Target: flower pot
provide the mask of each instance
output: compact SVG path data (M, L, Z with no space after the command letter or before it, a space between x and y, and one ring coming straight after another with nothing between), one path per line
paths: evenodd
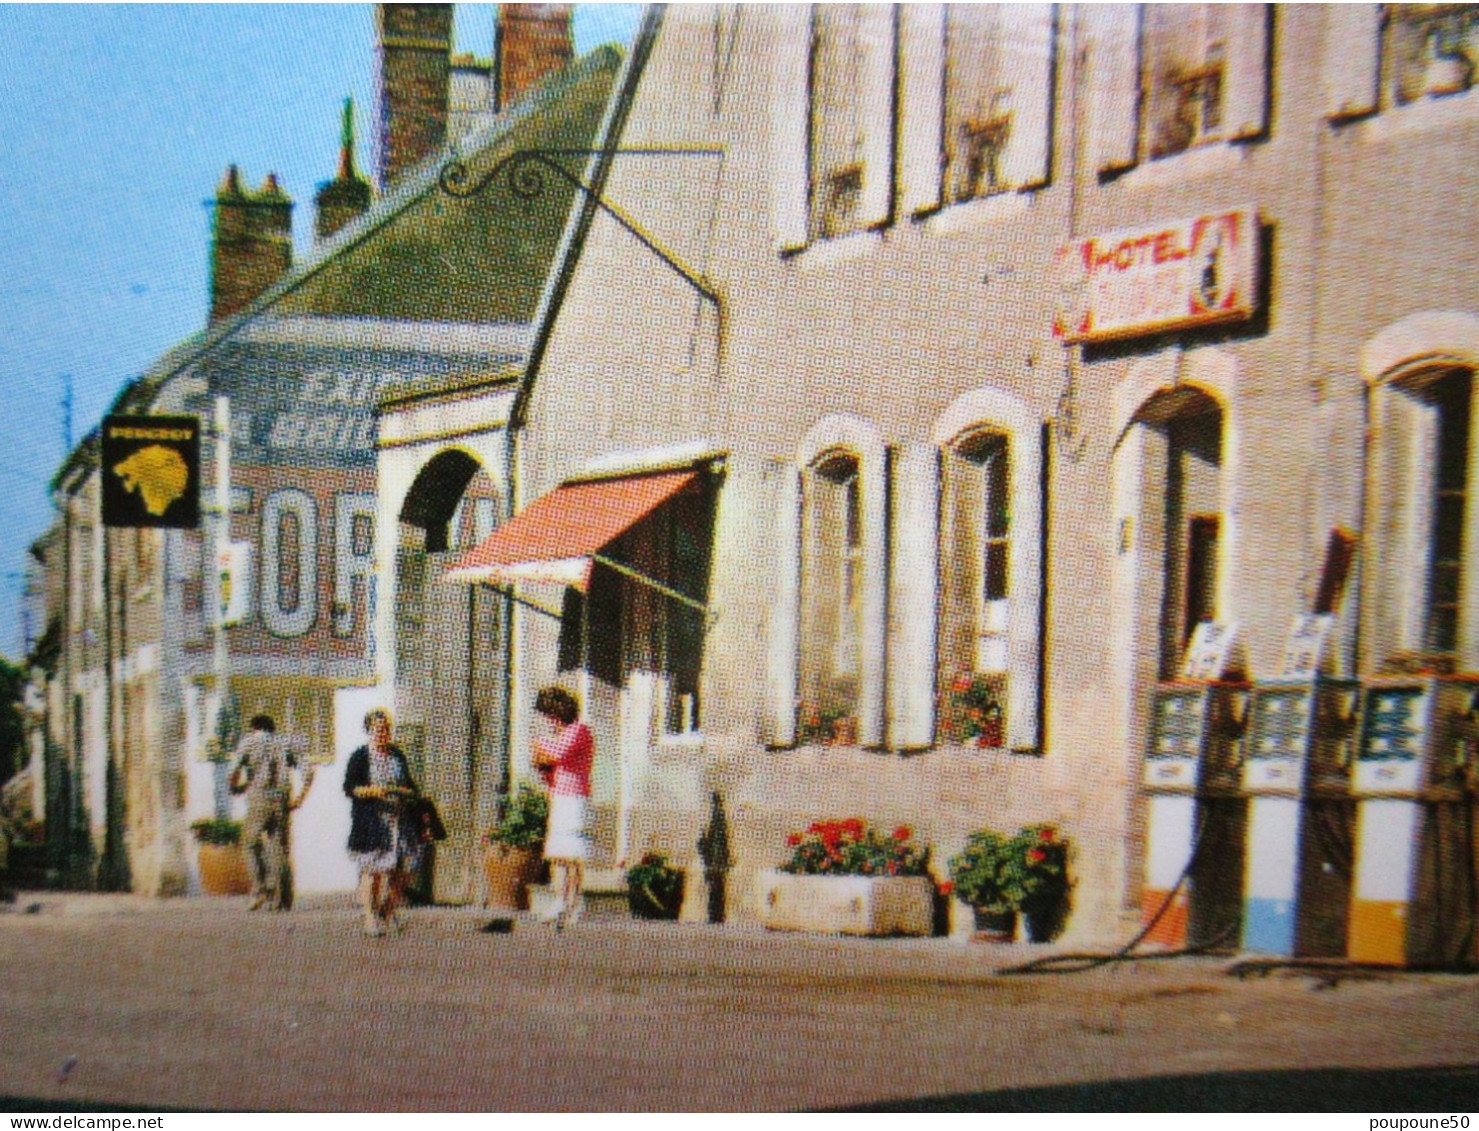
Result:
M767 929L877 936L896 935L929 936L932 930L934 883L928 876L886 877L797 874L766 870L759 873L756 894L760 920Z
M526 910L529 905L528 886L538 881L542 858L536 850L529 848L518 848L494 842L486 847L483 864L487 888L485 906L514 910Z
M675 887L668 891L662 892L642 886L629 887L627 892L629 911L633 918L652 920L678 920L681 910L685 886L684 879L681 875Z
M973 907L976 932L974 937L980 941L998 943L1010 943L1015 940L1017 921L1017 910L1008 909Z
M199 844L199 867L202 891L208 895L247 895L252 889L252 883L244 850L240 844Z
M1045 943L1056 939L1064 929L1068 908L1066 898L1056 897L1051 899L1029 901L1023 904L1022 911L1026 936L1031 943Z

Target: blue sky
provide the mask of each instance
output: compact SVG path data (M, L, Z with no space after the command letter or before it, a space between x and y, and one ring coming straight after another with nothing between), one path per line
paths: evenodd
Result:
M312 192L335 173L343 97L355 98L359 168L369 171L374 55L371 5L0 5L0 31L8 51L0 88L0 238L8 263L0 278L0 409L10 424L0 435L0 653L15 658L25 649L19 603L24 554L49 521L47 483L66 451L63 402L68 374L72 384L71 434L74 442L95 426L117 390L170 347L205 326L208 303L210 213L205 206L228 164L238 164L247 185L258 186L271 171L295 201L295 242L299 256L311 246ZM639 4L595 4L576 7L575 34L578 54L606 42L629 42L640 13ZM457 5L455 49L490 55L496 5Z

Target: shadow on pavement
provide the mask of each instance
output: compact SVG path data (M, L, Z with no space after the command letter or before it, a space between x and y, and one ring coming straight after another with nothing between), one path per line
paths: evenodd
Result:
M1111 1112L1119 1111L1212 1112L1296 1111L1315 1112L1469 1112L1479 1109L1479 1066L1365 1070L1344 1068L1199 1074L1096 1082L1073 1085L936 1096L839 1109L864 1112Z

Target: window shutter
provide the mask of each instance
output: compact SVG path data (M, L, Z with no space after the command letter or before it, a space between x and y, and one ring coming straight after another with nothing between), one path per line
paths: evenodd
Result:
M943 149L944 6L939 4L909 4L899 9L901 73L900 93L901 209L906 216L935 209L940 205Z
M1018 189L1038 187L1049 182L1050 171L1054 37L1054 6L1050 4L1007 5L1002 11L1001 30L1004 36L1001 55L1005 65L1002 80L1011 87L1011 134L1003 156L1003 173L1006 184Z
M772 592L767 645L765 722L763 740L771 747L792 746L796 740L796 705L800 584L800 471L793 464L778 466L775 488L775 509Z
M1042 491L1042 426L1031 424L1013 430L1011 454L1011 554L1008 596L1008 672L1007 745L1014 750L1036 750L1040 748L1040 668L1042 599L1041 580L1043 536Z
M858 220L863 227L875 227L888 221L891 215L893 172L895 33L893 6L882 4L863 5L859 29L862 58L862 89L858 94L864 128L862 181Z
M865 452L860 464L863 522L862 543L864 567L863 573L860 681L858 704L859 740L863 746L882 747L886 742L885 697L887 646L888 532L886 528L888 515L888 450L880 447L877 452Z
M1351 117L1369 113L1376 109L1380 29L1380 7L1374 4L1334 4L1321 9L1326 21L1325 52L1322 71L1323 104L1326 115L1335 118Z
M934 698L936 689L937 551L939 508L939 450L930 445L910 444L897 451L895 470L895 495L891 586L889 658L890 747L897 749L920 749L934 744Z
M1081 10L1090 51L1090 143L1095 169L1101 172L1122 170L1136 164L1139 127L1140 82L1139 77L1139 6L1118 4L1089 5Z
M1274 10L1268 4L1237 4L1230 6L1227 16L1229 30L1227 88L1228 141L1262 136L1267 127L1269 81L1269 29Z
M780 5L767 10L776 27L771 49L771 136L773 219L778 251L790 251L806 246L807 237L810 89L811 13L809 5Z

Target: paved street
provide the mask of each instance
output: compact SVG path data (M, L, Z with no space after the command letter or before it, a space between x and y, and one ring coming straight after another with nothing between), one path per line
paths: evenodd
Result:
M1000 976L997 969L1046 951L937 940L869 940L769 934L754 928L638 923L611 915L588 920L562 935L520 918L510 935L480 932L490 914L469 909L417 909L404 935L378 940L361 937L348 897L321 898L288 915L248 914L239 900L204 899L152 902L132 896L30 894L0 916L7 985L0 1002L0 1095L9 1108L64 1104L217 1109L555 1109L757 1110L879 1105L1005 1110L1164 1107L1393 1110L1479 1107L1479 977L1427 974L1341 982L1332 989L1301 973L1234 979L1224 958L1118 964L1077 975Z

